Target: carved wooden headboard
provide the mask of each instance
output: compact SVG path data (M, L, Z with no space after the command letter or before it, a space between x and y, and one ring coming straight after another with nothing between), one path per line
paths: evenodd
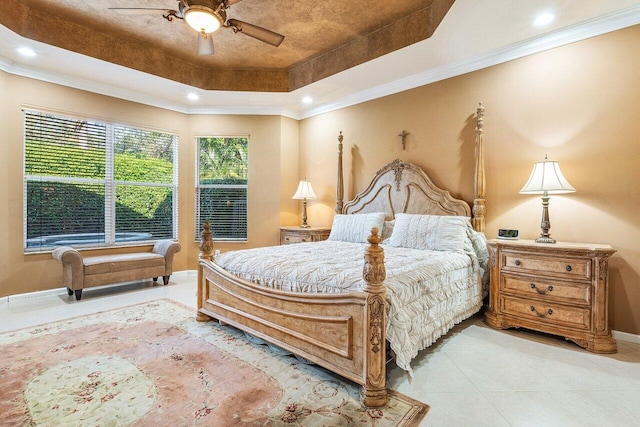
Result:
M485 179L483 141L482 137L484 108L480 102L477 113L475 161L474 198L473 211L467 202L452 197L448 191L438 188L420 167L397 159L385 166L377 172L367 189L360 193L351 201L343 203L342 143L344 139L341 132L338 138L338 177L336 197L336 213L349 214L372 212L386 212L389 220L394 218L396 213L472 216L472 225L476 231L484 232L485 226Z
M435 215L454 215L471 216L470 206L464 201L453 198L448 191L436 187L424 171L416 165L396 159L378 171L367 189L360 193L352 200L344 204L342 213L349 214L372 212L386 212L388 220L394 219L396 213L428 214Z

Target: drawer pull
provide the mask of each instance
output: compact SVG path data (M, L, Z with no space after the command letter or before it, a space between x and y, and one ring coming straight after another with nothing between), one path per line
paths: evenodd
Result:
M516 266L520 266L521 262L520 261L516 259L514 262L514 263Z
M573 271L572 270L572 269L571 265L567 265L566 267L566 271L569 272Z
M531 283L530 285L531 289L535 289L539 294L545 294L548 292L549 292L553 291L553 287L552 285L548 285L546 289L538 289L536 284L535 283Z
M541 313L536 310L535 306L530 306L530 310L535 313L538 317L544 318L548 315L552 315L553 314L553 310L551 309L549 309L545 312Z

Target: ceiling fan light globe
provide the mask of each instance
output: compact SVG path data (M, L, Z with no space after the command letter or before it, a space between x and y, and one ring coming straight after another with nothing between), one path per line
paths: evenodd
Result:
M214 55L214 50L213 37L206 37L206 34L199 33L198 36L197 49L198 47L198 54L201 56L209 56Z
M185 13L184 19L188 24L191 27L195 30L202 33L212 33L219 29L223 24L223 20L221 16L213 11L209 8L204 6L194 5L189 8Z

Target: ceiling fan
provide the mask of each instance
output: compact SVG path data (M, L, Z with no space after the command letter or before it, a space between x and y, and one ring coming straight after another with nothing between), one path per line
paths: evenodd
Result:
M213 55L214 51L212 38L207 36L222 27L229 28L236 33L240 33L256 39L276 47L282 43L284 36L264 28L235 19L227 19L227 8L243 0L178 0L178 6L177 10L162 8L108 8L116 13L130 15L160 14L167 20L171 22L176 18L185 20L189 26L198 31L198 54L203 55Z

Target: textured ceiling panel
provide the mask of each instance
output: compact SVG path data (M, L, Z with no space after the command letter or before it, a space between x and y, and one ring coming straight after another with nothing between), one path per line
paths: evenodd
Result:
M213 33L215 56L201 56L197 55L197 33L181 20L167 21L160 15L122 15L108 9L129 7L177 9L178 2L173 0L2 0L0 23L25 37L127 67L204 89L279 92L291 91L427 38L431 36L455 0L323 0L246 0L236 3L227 10L226 16L266 28L284 35L285 41L277 48L225 28Z

